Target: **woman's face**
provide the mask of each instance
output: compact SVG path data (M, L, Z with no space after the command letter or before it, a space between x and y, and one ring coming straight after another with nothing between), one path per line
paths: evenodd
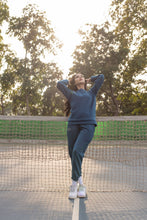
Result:
M83 74L78 73L77 75L76 73L74 80L75 80L75 84L76 86L80 84L85 84L85 76L84 78Z

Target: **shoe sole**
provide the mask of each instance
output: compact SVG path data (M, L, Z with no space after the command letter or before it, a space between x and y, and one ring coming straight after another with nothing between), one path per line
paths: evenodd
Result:
M88 196L86 195L77 195L78 198L86 198Z

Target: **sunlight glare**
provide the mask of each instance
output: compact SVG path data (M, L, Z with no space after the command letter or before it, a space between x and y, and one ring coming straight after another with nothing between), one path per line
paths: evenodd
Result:
M61 52L55 58L55 60L58 64L60 68L64 71L64 75L68 75L69 69L72 65L73 61L72 56L71 56L75 48L80 42L80 37L78 33L79 29L85 25L86 23L91 24L102 24L106 19L108 12L109 7L112 0L102 0L104 1L96 0L86 0L88 1L82 0L40 0L8 0L8 4L10 8L10 16L20 16L24 7L28 4L34 4L38 5L40 9L46 12L47 17L51 22L51 24L55 32L56 37L63 43L63 47Z

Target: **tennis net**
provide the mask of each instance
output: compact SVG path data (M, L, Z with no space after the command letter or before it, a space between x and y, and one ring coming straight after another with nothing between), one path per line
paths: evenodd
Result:
M67 191L71 182L71 164L68 152L66 132L67 126L67 118L63 117L23 116L0 116L0 190L29 191ZM98 117L94 137L87 150L83 162L82 169L82 173L85 185L89 191L147 191L147 116L123 116L121 117Z

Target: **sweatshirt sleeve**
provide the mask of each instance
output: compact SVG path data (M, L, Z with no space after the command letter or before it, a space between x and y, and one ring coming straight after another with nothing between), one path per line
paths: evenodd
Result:
M89 90L96 95L101 87L104 81L104 75L103 74L99 74L101 75L93 76L91 77L91 81L95 83L94 84L92 88Z
M57 87L69 101L70 97L71 99L72 94L72 90L70 90L67 86L69 82L67 81L69 80L60 80L62 81L58 81L57 86Z

